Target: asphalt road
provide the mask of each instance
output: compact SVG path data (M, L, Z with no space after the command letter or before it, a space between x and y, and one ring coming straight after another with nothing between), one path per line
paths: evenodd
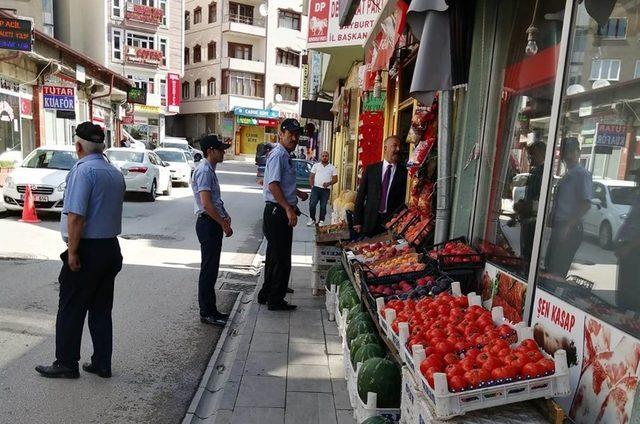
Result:
M49 380L38 376L34 369L36 364L49 364L54 358L54 332L58 293L57 277L60 266L59 255L65 247L59 235L57 217L48 216L39 224L19 224L18 217L3 215L0 219L0 413L0 423L33 422L48 423L176 423L182 419L220 334L220 330L199 323L197 304L197 278L199 263L199 248L195 234L191 188L174 188L172 196L159 198L154 204L129 196L125 204L121 242L124 259L123 271L117 277L113 312L114 324L113 378L107 380L82 372L80 380ZM219 169L223 198L233 219L234 236L223 243L222 270L243 274L249 268L262 238L261 225L262 202L261 189L255 185L255 165L248 163L235 162L222 164ZM229 292L221 291L219 306L224 311L229 311L236 296ZM89 333L85 325L81 361L88 360L92 351Z

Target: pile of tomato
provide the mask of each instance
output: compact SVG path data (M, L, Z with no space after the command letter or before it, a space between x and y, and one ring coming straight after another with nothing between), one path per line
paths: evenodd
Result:
M435 260L442 260L443 264L447 266L452 265L466 263L473 263L481 261L481 257L472 247L465 243L457 241L455 242L447 242L441 250L433 250L428 253L430 257Z
M516 349L509 346L517 340L515 330L506 324L496 327L489 311L477 305L469 306L467 296L455 297L445 292L433 298L426 297L416 301L410 300L390 300L385 307L396 310L396 319L392 324L392 330L398 334L398 323L408 322L410 336L406 346L411 352L414 345L422 345L425 350L426 359L420 364L420 371L433 389L433 374L439 372L446 373L450 392L456 392L525 379L539 377L552 374L555 370L554 361L544 357L534 339L525 339Z

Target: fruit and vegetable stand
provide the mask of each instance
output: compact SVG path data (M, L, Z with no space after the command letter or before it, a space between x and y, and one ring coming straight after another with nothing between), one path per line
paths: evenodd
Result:
M351 402L357 422L386 423L469 422L545 422L535 407L528 400L566 395L570 392L566 353L560 349L553 358L542 352L533 338L532 329L521 323L513 323L504 318L502 308L485 309L476 291L479 284L470 282L463 286L450 275L476 275L475 270L483 265L483 255L468 245L464 239L458 239L436 246L426 246L400 238L394 230L388 234L369 240L340 244L339 260L326 271L325 282L328 313L335 320L342 338L345 372ZM402 225L399 217L394 225Z

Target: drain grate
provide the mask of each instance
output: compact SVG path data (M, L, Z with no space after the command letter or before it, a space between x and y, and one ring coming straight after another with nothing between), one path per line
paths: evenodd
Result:
M185 239L182 237L169 235L153 234L126 234L119 237L129 240L147 240L168 241L180 241Z
M236 291L246 293L252 293L255 289L256 286L251 284L237 283L225 282L221 285L220 289L223 290L232 291Z
M256 283L256 275L243 273L242 274L238 273L228 272L226 276L227 279L233 280L237 281L250 283L255 285Z

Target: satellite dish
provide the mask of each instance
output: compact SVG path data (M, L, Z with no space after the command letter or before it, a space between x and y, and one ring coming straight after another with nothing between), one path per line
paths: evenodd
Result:
M259 12L262 17L266 17L268 14L268 7L266 3L262 3L259 7Z
M283 97L280 93L276 94L275 98L276 102L281 102L283 101Z
M592 86L593 89L596 89L604 87L609 86L611 85L609 81L608 80L601 79L594 81L594 82Z
M568 85L566 92L567 95L573 95L585 92L585 88L582 85L578 84L574 84L569 86Z

